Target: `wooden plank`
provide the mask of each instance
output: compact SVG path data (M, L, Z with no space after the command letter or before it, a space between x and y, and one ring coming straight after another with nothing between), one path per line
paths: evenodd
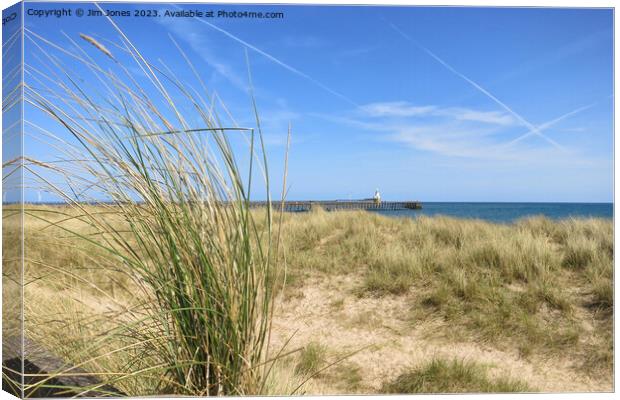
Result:
M3 376L3 389L18 397L22 397L20 388L22 380L26 386L25 397L116 397L125 396L125 394L112 386L104 384L95 376L80 368L73 367L51 352L30 339L25 338L23 343L24 357L21 356L22 346L21 337L3 338L3 358L2 362ZM63 374L58 374L58 371L69 371ZM20 382L16 387L14 382ZM22 375L22 361L24 370Z

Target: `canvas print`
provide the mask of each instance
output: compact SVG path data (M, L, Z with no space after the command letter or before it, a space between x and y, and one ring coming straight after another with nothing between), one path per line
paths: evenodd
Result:
M499 393L613 392L613 272L614 10L610 8L453 7L114 2L23 2L4 9L2 26L3 252L2 389L17 397L87 397Z

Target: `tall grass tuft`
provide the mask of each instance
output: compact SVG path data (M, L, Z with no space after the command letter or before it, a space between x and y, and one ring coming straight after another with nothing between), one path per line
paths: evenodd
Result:
M198 84L184 84L165 64L156 66L146 59L121 30L110 20L121 38L121 43L108 49L91 36L81 35L91 47L74 44L77 50L66 50L28 30L27 35L38 47L49 70L41 71L28 65L27 103L58 124L58 132L45 134L60 154L58 164L40 162L29 171L49 191L61 197L71 208L47 213L63 213L59 223L58 215L49 224L106 254L107 260L132 279L134 294L144 300L118 316L114 327L83 348L82 367L111 377L105 381L126 389L127 380L162 376L157 392L190 395L243 395L260 393L270 367L266 353L273 303L276 247L271 202L264 213L250 213L252 178L258 170L264 173L263 187L269 194L269 176L258 114L254 105L258 131L224 126L211 105L202 99L209 97L199 75L194 76ZM87 70L100 83L103 93L90 93L60 59L49 52L55 48ZM128 354L121 374L107 370L102 360L121 350ZM230 135L244 135L247 140L247 171L238 165L239 151L230 141ZM69 220L88 225L90 234L66 227ZM31 211L30 216L47 222L53 219ZM201 95L193 86L201 87L205 92ZM179 46L183 59L189 59Z
M385 393L400 394L423 393L494 393L525 392L532 391L527 384L521 381L503 377L492 379L487 375L487 366L470 361L454 359L450 361L442 359L432 359L431 361L401 374L393 380L383 384L381 392Z

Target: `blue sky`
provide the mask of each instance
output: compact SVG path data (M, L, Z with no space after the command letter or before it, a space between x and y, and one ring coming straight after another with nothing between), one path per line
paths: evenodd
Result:
M173 37L187 52L211 91L216 91L240 126L253 126L245 53L247 48L274 181L280 181L288 123L292 125L293 138L289 166L290 199L341 199L370 197L378 187L386 200L459 201L544 201L607 202L613 200L613 13L606 9L358 7L332 6L278 6L182 5L186 9L268 11L284 12L284 19L260 20L256 19L128 18L113 19L148 59L156 63L161 59L185 81L192 82L191 74L169 36ZM26 28L70 50L73 46L61 31L77 41L79 32L116 41L118 35L105 18L26 18ZM26 152L41 159L49 156L49 148L29 140ZM37 66L36 47L26 45L26 61ZM172 6L142 4L139 8L175 11ZM35 112L26 110L26 119L46 124ZM105 4L109 9L132 9L136 6ZM94 57L102 57L93 48L83 47ZM30 196L46 200L48 195L31 192ZM76 74L88 73L75 65ZM36 3L38 9L53 7Z
M3 78L2 92L3 104L2 126L3 130L2 147L3 169L3 194L5 198L9 198L15 201L21 200L21 177L18 169L13 165L4 165L11 160L18 160L22 154L21 139L21 121L22 117L19 105L19 85L21 81L20 71L21 67L21 55L22 49L19 37L19 29L21 18L17 8L13 6L3 11L3 18L11 19L11 23L7 23L3 30L3 56L2 60Z

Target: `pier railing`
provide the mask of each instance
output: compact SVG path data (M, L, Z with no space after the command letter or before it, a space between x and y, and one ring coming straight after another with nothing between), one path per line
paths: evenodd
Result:
M295 212L310 211L314 208L319 207L327 211L344 210L390 210L413 209L422 209L422 204L417 201L388 201L376 202L372 200L359 200L355 201L284 201L284 211ZM254 201L250 203L250 207L265 207L268 203L264 201ZM280 201L272 201L272 207L280 209Z

